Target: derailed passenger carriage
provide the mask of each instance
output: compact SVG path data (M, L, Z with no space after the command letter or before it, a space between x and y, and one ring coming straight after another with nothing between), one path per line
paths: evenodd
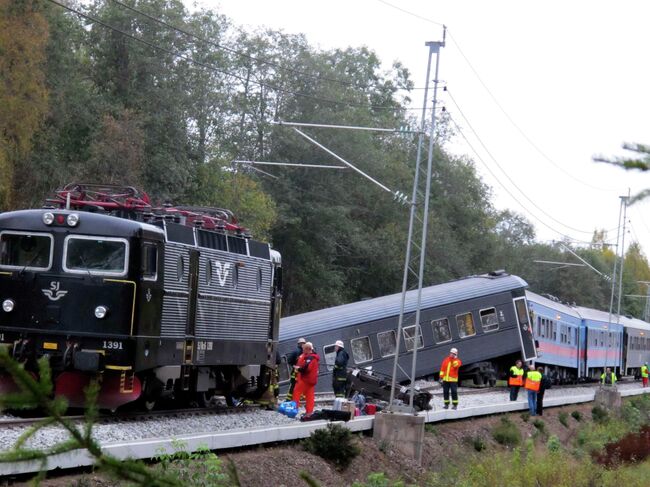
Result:
M275 365L281 293L280 255L267 244L253 240L228 211L214 208L152 207L146 194L129 187L72 184L59 191L45 209L16 211L0 214L0 341L10 349L12 356L36 374L36 360L47 355L54 373L55 393L66 397L72 406L84 406L84 387L95 377L100 383L99 407L113 409L138 399L149 408L161 397L168 396L206 403L217 393L227 397L262 394L269 385L269 368ZM10 378L4 377L1 384L4 392L16 388Z
M408 379L405 370L410 372L413 347L418 343L416 377L434 376L451 347L457 347L464 365L461 371L461 379L471 379L477 384L494 383L499 376L503 376L517 357L527 361L536 359L536 347L531 331L525 293L526 283L519 277L498 272L487 275L475 276L422 289L420 324L404 327L399 352L398 382ZM381 374L391 375L396 351L396 336L402 294L387 296L283 318L280 325L281 383L288 383L289 373L285 356L295 348L297 339L304 336L314 344L314 348L323 358L320 363L319 390L331 389L331 374L335 358L334 345L336 340L342 340L350 356L349 367L369 367ZM416 290L407 293L405 311L410 314L416 309Z

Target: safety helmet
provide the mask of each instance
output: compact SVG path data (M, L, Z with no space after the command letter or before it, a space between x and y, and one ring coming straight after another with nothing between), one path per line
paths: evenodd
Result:
M454 354L458 354L458 350L455 348L451 348L450 353Z
M298 344L302 344L306 343L306 339L302 337L300 338L299 338L297 342Z
M344 348L344 344L343 341L339 340L338 339L335 343L335 345L339 347Z

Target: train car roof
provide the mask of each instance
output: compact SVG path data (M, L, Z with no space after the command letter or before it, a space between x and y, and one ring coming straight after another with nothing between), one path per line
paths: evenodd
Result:
M401 306L401 293L389 295L305 313L283 318L280 325L280 341L296 338L303 335L316 334L327 331L387 318L399 315ZM463 301L474 298L513 290L527 287L527 283L518 276L504 274L495 276L487 275L473 276L450 282L422 288L421 309L425 309ZM417 290L407 292L405 304L405 312L415 311L417 296Z
M529 301L534 302L540 305L556 310L560 312L576 318L580 320L581 317L577 310L573 307L561 302L555 301L535 293L529 290L526 290L526 294Z
M596 321L604 323L610 323L613 325L616 325L616 321L617 315L614 313L611 314L611 323L610 321L610 314L607 312L585 307L577 306L576 305L576 309L580 315L584 320ZM622 327L622 322L618 324ZM588 322L586 326L589 326Z
M57 209L31 209L0 213L0 229L7 230L45 232L68 230L74 229L74 233L107 236L125 237L143 234L151 238L164 239L165 235L164 230L154 225L124 218L98 213ZM79 223L74 227L63 225L46 225L42 220L43 214L48 212L65 215L75 213L79 215Z
M650 331L650 323L649 323L637 318L624 316L621 316L620 323L627 327L632 328L638 329L646 331Z

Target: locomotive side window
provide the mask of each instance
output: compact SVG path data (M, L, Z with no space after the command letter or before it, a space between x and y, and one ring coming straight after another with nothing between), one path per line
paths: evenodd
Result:
M213 264L212 260L208 259L207 258L206 265L206 285L210 285L212 281L213 271Z
M257 279L257 291L260 291L262 288L263 275L262 270L261 268L258 268Z
M476 330L471 312L456 315L456 319L459 331L459 335L461 338L476 335Z
M352 353L355 363L358 364L365 362L372 361L373 357L369 337L365 336L366 337L356 338L351 340L351 345Z
M156 281L157 277L158 254L156 245L151 244L144 244L142 248L142 276L144 280Z
M451 334L449 322L447 318L440 319L431 321L432 324L434 339L436 343L441 343L449 341L452 339Z
M323 355L325 359L325 363L328 371L332 371L334 367L336 357L335 344L331 344L323 347Z
M408 351L413 351L414 347L416 328L417 326L417 345L418 349L423 348L423 340L422 333L420 325L413 325L408 327L403 328L403 332L405 345Z
M488 308L480 311L480 318L483 330L487 332L497 330L499 327L497 316L495 308Z
M52 249L53 237L48 234L41 234L14 232L2 232L0 235L0 267L8 269L43 270L50 270L52 263Z
M177 279L179 282L182 281L183 277L185 273L185 261L183 256L179 254L177 264Z
M95 275L103 275L122 276L127 274L128 250L128 243L125 239L117 238L82 236L68 236L65 240L64 248L63 267L64 271L74 273L89 273Z
M380 355L383 357L391 356L395 354L396 346L396 334L394 330L388 330L390 331L381 332L377 334L378 344L379 342Z

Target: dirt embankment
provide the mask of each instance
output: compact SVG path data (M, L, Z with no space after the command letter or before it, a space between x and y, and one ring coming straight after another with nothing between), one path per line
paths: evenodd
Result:
M422 485L429 473L441 470L450 461L456 463L461 459L470 459L475 455L483 455L507 449L493 440L492 431L503 415L497 415L450 422L428 424L426 428L422 465L418 466L409 458L380 446L368 436L361 436L356 439L362 451L345 471L339 471L326 461L303 450L299 443L257 447L251 449L223 452L218 456L225 462L232 461L236 466L241 485L247 487L296 487L307 484L299 478L302 471L307 472L323 487L338 487L351 485L355 481L365 482L370 473L382 472L391 480L403 480L408 484ZM556 435L562 444L570 444L580 424L571 415L571 411L580 411L585 421L591 419L592 403L547 409L541 418L545 424L545 433L541 436L544 440L551 435ZM74 486L112 487L121 484L100 474L88 473L58 476L47 480L40 485L53 487ZM525 423L521 413L507 413L508 418L518 427L524 440L529 437L540 436L531 419ZM560 422L559 415L562 411L568 415L567 427ZM475 447L477 441L483 443L484 450L479 454ZM27 485L20 482L11 484L9 479L5 485Z

